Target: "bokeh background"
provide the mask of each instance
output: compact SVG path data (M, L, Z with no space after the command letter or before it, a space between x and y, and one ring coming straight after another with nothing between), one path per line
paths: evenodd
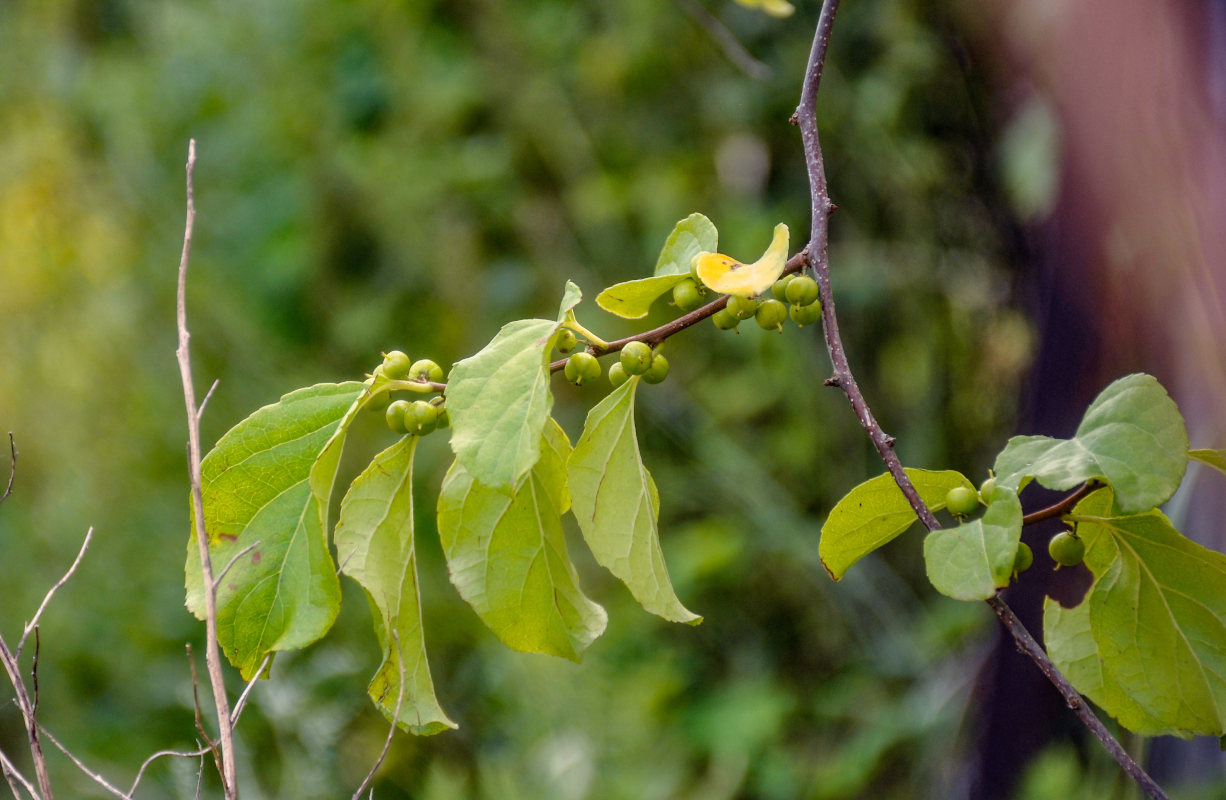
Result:
M300 385L361 377L392 347L446 364L475 352L508 320L551 314L569 277L592 299L604 285L648 274L674 221L700 210L718 224L725 253L755 257L778 220L807 231L808 191L793 113L818 7L809 1L783 21L730 2L573 2L15 0L0 4L0 432L13 431L20 453L13 495L0 507L0 627L11 642L94 525L96 543L42 620L39 719L77 755L122 786L153 750L194 745L192 689L184 643L201 644L203 627L182 608L187 527L184 409L175 361L174 286L183 226L183 168L189 136L198 139L197 222L188 300L197 387L220 381L202 422L207 444L257 407ZM398 734L375 786L378 798L786 798L1131 797L1134 790L1026 670L1011 678L988 609L935 596L924 578L919 534L902 538L833 585L816 559L819 526L836 499L882 468L839 393L820 385L830 369L814 328L767 335L751 324L734 336L704 324L669 343L674 375L640 397L645 460L661 488L663 543L682 602L707 618L698 629L669 625L642 612L573 540L585 589L609 610L610 627L580 664L505 651L447 582L431 511L449 456L444 436L429 437L418 452L418 538L428 650L441 703L461 729L424 740ZM1226 13L1223 2L1041 3L863 0L843 4L818 105L835 214L831 250L843 333L863 388L908 465L956 468L980 479L1010 432L1068 434L1093 394L1122 372L1143 368L1168 381L1192 415L1198 446L1223 446L1222 287ZM238 729L244 797L329 798L352 794L380 749L387 728L364 694L379 657L362 592L349 583L337 628L317 646L278 658ZM1220 756L1161 743L1154 766L1177 798L1213 798L1225 793ZM193 797L198 764L160 761L138 796ZM555 379L556 414L573 439L606 385L577 390ZM1220 546L1221 515L1184 497L1179 508L1202 540ZM52 777L64 798L104 795L55 752ZM0 707L0 748L28 768L18 712ZM352 440L342 481L391 436L373 426ZM636 330L588 303L579 318L607 338ZM731 53L712 25L723 26L756 61ZM1030 602L1041 595L1051 565L1040 557ZM1022 723L1008 703L1048 713ZM661 302L648 325L673 313Z

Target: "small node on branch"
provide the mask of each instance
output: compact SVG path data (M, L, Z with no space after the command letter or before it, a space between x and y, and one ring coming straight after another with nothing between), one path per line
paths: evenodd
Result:
M799 120L798 112L793 112L793 114L789 117L788 122L794 126L798 126L800 121Z
M824 385L830 387L841 387L842 383L841 379L836 375L828 378L824 380Z
M889 435L885 435L883 439L883 443L888 447L892 449L895 445L897 441L896 437Z

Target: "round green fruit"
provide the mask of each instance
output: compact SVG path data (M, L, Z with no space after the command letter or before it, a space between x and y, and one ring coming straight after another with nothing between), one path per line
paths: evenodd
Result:
M711 318L715 326L721 330L735 330L740 320L725 308L714 313Z
M1057 534L1049 541L1048 550L1053 560L1061 567L1073 567L1082 562L1085 554L1085 544L1080 538L1069 532L1065 531Z
M609 381L615 389L625 383L629 377L619 361L615 361L610 366L608 372Z
M438 406L437 425L438 430L448 428L450 424L448 412L444 406Z
M409 373L412 362L408 355L401 351L397 350L392 350L384 355L382 367L383 374L390 379L397 380L402 379Z
M390 393L386 391L381 391L370 396L363 408L368 411L373 412L384 412L391 400Z
M642 376L643 381L649 384L657 384L662 382L667 376L670 368L669 363L663 355L659 354L655 354L652 359L650 367Z
M423 359L413 363L408 373L408 380L413 381L426 381L438 383L443 381L444 375L442 368L430 359Z
M577 343L577 339L575 333L568 328L563 328L559 333L555 341L555 348L561 353L568 353L573 350Z
M674 304L681 310L687 313L696 309L703 305L703 297L698 285L694 280L688 278L674 286L672 294Z
M726 309L739 320L746 320L754 316L759 305L758 301L753 298L734 296L729 297Z
M577 386L585 385L592 382L601 375L601 369L598 360L591 353L581 352L572 355L568 358L564 370L564 374L568 381Z
M773 298L782 302L786 301L786 290L789 283L797 277L796 273L792 273L782 277L772 285L771 290Z
M788 310L784 303L775 299L770 299L762 301L755 314L755 321L763 330L777 330L782 331L782 323L788 319Z
M1028 569L1033 563L1033 551L1025 542L1020 542L1016 553L1013 570L1014 573L1021 573Z
M627 375L640 375L644 373L650 368L652 359L652 351L650 346L640 341L633 341L626 344L620 352L620 362Z
M403 434L408 432L406 424L406 414L411 405L409 401L405 400L395 400L388 405L385 414L385 418L388 425L391 430L396 433Z
M404 416L405 426L408 433L419 436L427 434L437 429L439 413L437 407L425 400L418 400L411 403Z
M785 293L787 301L794 305L807 306L815 302L819 296L819 291L817 283L812 277L801 275L796 277L786 286Z
M995 477L989 477L979 486L979 494L985 504L986 503L990 502L990 497L994 491L997 485Z
M793 322L802 327L806 325L813 324L821 320L821 312L822 310L820 302L814 302L808 305L792 305L789 311L789 315Z
M961 486L950 489L946 496L946 507L953 514L957 516L965 516L975 511L979 505L979 498L975 490Z

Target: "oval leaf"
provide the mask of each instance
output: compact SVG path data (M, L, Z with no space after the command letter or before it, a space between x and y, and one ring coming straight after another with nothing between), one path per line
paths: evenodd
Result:
M545 653L579 661L585 649L604 631L608 619L603 608L582 594L566 545L560 517L569 504L564 467L571 448L563 430L550 418L542 435L541 458L511 496L478 483L457 458L445 477L438 502L438 527L452 582L485 623L508 647L519 651Z
M728 256L712 252L703 252L694 257L695 271L704 284L718 293L748 297L759 294L769 288L782 274L788 255L789 232L787 224L779 223L775 227L770 245L760 259L751 264L744 264Z
M915 513L890 474L884 473L857 486L841 499L831 511L822 529L819 544L819 556L829 576L837 582L860 559L896 538L918 520ZM934 511L944 508L947 492L954 487L975 488L962 473L952 470L940 471L906 468L906 472L925 504Z
M659 499L654 482L641 461L633 415L635 391L641 379L636 376L617 388L588 413L584 430L566 465L574 513L584 537L596 560L624 583L638 602L648 611L671 621L699 624L702 618L685 609L675 595L660 546L657 526Z
M604 290L596 298L597 304L606 311L625 318L634 319L645 317L656 300L673 289L676 285L690 277L688 271L684 274L659 276L619 283Z
M997 589L1006 587L1011 579L1022 527L1022 509L1016 493L998 485L991 497L987 509L980 518L952 528L933 531L924 539L924 554L928 579L938 591L956 600L985 600L993 596Z
M377 455L351 485L341 504L340 517L334 535L341 571L358 582L364 589L374 612L374 627L384 658L368 688L369 697L390 721L396 715L399 702L398 724L406 731L427 736L456 726L439 707L429 668L422 625L413 522L412 479L413 458L418 437L409 435Z
M667 239L658 258L654 272L654 276L674 275L689 276L692 259L703 251L716 251L718 247L718 233L716 227L707 217L700 213L693 213L677 223Z
M1188 442L1184 421L1176 405L1156 379L1146 374L1133 374L1113 382L1092 402L1072 439L1064 440L1041 436L1014 436L997 458L994 471L999 485L1017 489L1032 477L1050 490L1069 490L1091 479L1099 479L1113 488L1120 513L1146 511L1168 500L1179 486L1187 466Z
M549 387L548 356L559 322L529 318L513 322L503 327L490 343L476 354L455 364L448 378L446 404L452 427L451 446L459 462L472 477L487 487L507 491L520 482L540 456L541 433L549 414L553 399Z
M218 642L228 658L250 680L267 653L304 647L322 636L330 628L339 609L340 593L334 564L325 539L329 500L348 425L366 397L361 383L320 384L287 394L277 403L259 409L224 435L201 463L204 512L215 575L241 550L257 542L256 546L232 565L217 588ZM204 598L198 547L192 534L186 570L187 606L199 619L204 617Z

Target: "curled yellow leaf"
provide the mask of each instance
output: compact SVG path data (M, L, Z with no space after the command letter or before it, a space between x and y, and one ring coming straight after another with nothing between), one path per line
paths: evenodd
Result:
M745 264L723 254L706 252L699 253L694 258L695 272L706 286L719 293L747 297L759 294L771 286L781 275L787 260L789 237L789 230L786 224L780 223L775 226L772 241L762 257L751 264Z

